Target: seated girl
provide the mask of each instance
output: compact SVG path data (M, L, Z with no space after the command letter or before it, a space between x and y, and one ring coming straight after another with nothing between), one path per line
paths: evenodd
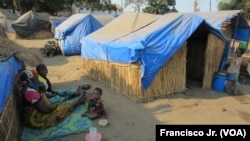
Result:
M44 85L44 89L45 93L49 99L50 102L53 103L60 103L69 99L75 96L80 94L82 89L81 85L80 87L79 85L77 89L76 88L72 88L64 89L53 90L50 81L47 77L48 71L47 67L43 64L40 64L36 66L36 70L38 74L38 80ZM86 88L87 90L90 86Z

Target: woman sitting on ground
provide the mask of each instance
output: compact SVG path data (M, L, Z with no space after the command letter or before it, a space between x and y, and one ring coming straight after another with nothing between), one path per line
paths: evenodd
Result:
M54 90L53 91L52 86L48 78L47 79L48 70L45 64L40 64L36 66L36 70L38 74L38 80L44 85L44 89L45 93L49 99L51 103L60 103L64 101L66 101L71 98L77 95L79 95L82 89L82 87L80 86L78 86L78 89L74 88L62 89Z
M23 118L25 125L31 128L38 129L43 129L55 126L62 120L68 116L69 115L70 115L74 108L81 103L85 96L84 94L80 94L80 97L76 100L71 103L67 103L53 104L50 103L45 94L43 94L40 90L40 83L38 80L38 76L36 72L37 71L29 70L24 70L20 75L20 79L22 83L21 95L22 99L22 111Z

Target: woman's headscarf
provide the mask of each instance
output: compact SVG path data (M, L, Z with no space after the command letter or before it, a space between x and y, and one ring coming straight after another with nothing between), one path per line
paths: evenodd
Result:
M29 86L31 88L38 90L40 86L40 83L38 81L38 75L36 71L34 70L25 70L21 73L20 78L20 79L24 85L25 86Z
M36 71L32 70L25 70L21 73L20 77L20 80L23 82L28 82L26 81L30 82L33 77L34 79L34 76L38 76L37 75Z

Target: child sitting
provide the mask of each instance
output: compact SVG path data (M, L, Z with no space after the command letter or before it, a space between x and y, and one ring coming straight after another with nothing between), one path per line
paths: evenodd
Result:
M97 87L93 90L93 91L92 95L91 95L83 101L83 103L87 109L87 111L82 114L82 116L86 116L90 119L94 119L104 116L104 107L103 102L101 98L102 94L102 89Z

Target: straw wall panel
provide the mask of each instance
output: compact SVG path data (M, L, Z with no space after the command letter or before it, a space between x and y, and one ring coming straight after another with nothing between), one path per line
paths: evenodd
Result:
M24 38L19 35L15 32L15 38L18 39L48 39L53 38L54 35L53 32L51 32L46 30L42 30L37 32L35 33L34 33L30 36L26 38Z
M205 54L205 67L204 71L203 84L202 83L203 88L212 88L213 78L214 73L217 72L218 72L221 61L222 58L225 50L225 43L214 35L210 33L209 33L208 37L207 48Z
M186 54L187 50L185 46L179 49L175 54L165 65L158 73L155 79L147 90L143 90L140 79L141 75L141 70L139 64L127 64L108 62L96 60L91 60L84 58L83 61L83 75L98 81L102 83L121 94L127 97L135 102L148 102L153 100L153 99L161 97L171 93L178 92L185 90L186 86Z
M19 141L21 136L21 131L22 133L21 127L19 121L18 112L16 108L16 104L12 94L10 96L5 106L2 114L0 118L0 136L1 140L6 141Z

